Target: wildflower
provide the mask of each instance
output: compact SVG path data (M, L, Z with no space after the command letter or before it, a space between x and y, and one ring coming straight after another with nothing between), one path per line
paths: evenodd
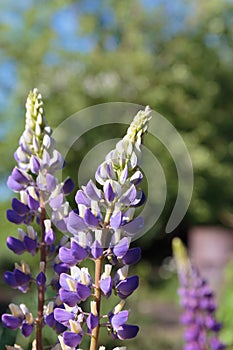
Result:
M177 264L180 283L180 287L178 292L180 296L181 305L184 307L184 311L181 317L181 323L185 326L184 337L186 344L184 347L185 350L197 350L205 348L209 348L212 350L221 350L225 349L225 345L219 340L218 334L221 328L221 324L216 319L214 314L216 307L214 300L214 294L208 285L206 280L202 279L198 272L191 264L184 246L178 238L173 239L173 249Z

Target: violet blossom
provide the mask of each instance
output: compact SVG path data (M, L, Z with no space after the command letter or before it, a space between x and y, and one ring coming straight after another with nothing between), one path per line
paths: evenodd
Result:
M225 344L223 344L219 338L219 331L221 330L222 324L217 321L215 316L216 306L213 293L206 280L203 279L195 268L191 264L188 257L187 252L180 239L176 237L173 241L173 250L177 265L180 284L180 287L178 291L180 298L180 302L184 310L180 320L185 327L184 336L185 344L183 350L202 350L206 349L217 350L222 350L226 348Z

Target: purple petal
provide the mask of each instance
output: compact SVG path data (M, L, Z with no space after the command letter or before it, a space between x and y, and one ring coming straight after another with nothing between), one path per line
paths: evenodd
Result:
M29 181L30 180L27 174L22 171L16 167L13 170L11 175L13 180L17 182L27 184Z
M65 273L69 271L69 266L67 264L63 263L57 263L59 264L54 264L53 267L54 271L59 275L63 273Z
M35 199L30 195L28 193L27 202L28 200L28 205L31 210L37 211L39 209L40 205L39 201Z
M131 187L124 193L120 199L120 202L125 205L129 205L135 200L137 193L137 191L135 185L131 185Z
M68 291L61 288L59 291L59 295L62 302L66 303L68 306L73 307L80 301L80 299L77 294L76 292Z
M42 272L40 272L37 277L36 279L37 283L38 286L42 286L45 285L46 281L46 277L44 273Z
M47 245L52 245L55 241L56 237L54 232L52 228L48 230L49 231L45 233L45 241Z
M85 211L84 218L86 224L91 226L96 227L98 224L98 220L95 215L91 212L91 210L87 208Z
M144 204L146 200L146 197L143 191L142 190L138 190L140 191L137 191L137 195L135 199L131 204L132 207L138 207Z
M100 287L105 296L108 297L111 295L112 287L112 280L111 276L107 276L109 277L100 280Z
M80 231L84 231L87 227L87 226L84 220L78 214L73 211L72 210L69 214L67 225L68 231L74 234L76 234Z
M126 164L125 167L123 171L121 172L120 179L119 179L121 184L124 184L128 176L128 168Z
M114 329L117 330L118 330L118 328L127 322L128 318L128 311L126 310L122 311L121 311L113 316L111 320L111 323Z
M129 249L122 259L122 261L125 265L129 265L136 264L141 258L141 249L140 247L137 247Z
M135 275L135 276L128 277L124 280L119 282L117 285L117 291L120 298L124 299L126 298L133 293L136 288L137 288L139 284L139 280L138 276Z
M52 312L48 315L45 315L44 318L45 324L52 328L53 328L56 322L54 316L54 312Z
M200 330L199 326L195 325L192 325L188 326L185 330L184 335L184 339L188 342L194 341L198 339L200 331Z
M98 316L96 316L91 313L90 313L86 320L87 326L90 331L91 331L95 328L96 328L99 322Z
M63 186L63 193L66 195L70 194L73 190L75 186L73 180L71 178L67 178L64 183Z
M122 213L119 211L115 216L111 216L110 221L110 226L115 230L116 230L120 227L122 219Z
M126 339L130 339L136 337L139 330L139 327L135 325L130 325L124 324L118 329L117 334L119 338L119 339L123 340Z
M119 258L123 258L127 252L129 248L129 241L127 237L125 237L121 239L113 248L113 253Z
M56 322L55 325L55 330L57 334L60 334L64 332L67 328L67 327L58 322Z
M143 229L144 225L144 221L143 217L137 217L130 222L122 226L122 227L126 233L130 236L136 235L137 234Z
M26 274L20 270L16 269L14 271L15 279L18 285L21 286L27 284L30 280L30 275Z
M70 266L72 266L76 265L77 261L73 254L72 255L72 250L65 247L61 247L59 250L59 257L61 261Z
M28 206L23 203L16 198L13 198L12 201L12 207L15 212L20 215L24 215L28 213L29 211L29 210Z
M95 185L92 180L89 180L89 181L86 186L85 189L86 193L90 199L91 198L92 200L99 201L101 198L101 192Z
M63 193L60 193L59 195L54 198L50 199L49 204L52 209L59 209L63 203L63 197L64 199Z
M33 256L35 253L35 251L37 247L37 240L32 239L26 235L24 238L24 243L26 250L32 254Z
M48 173L46 175L46 180L47 188L50 193L54 191L56 187L57 183L56 178L52 175Z
M3 314L2 316L2 320L3 326L4 326L13 330L16 330L21 324L21 320L19 318L9 314Z
M8 248L14 252L16 254L20 255L24 252L25 252L26 247L25 246L24 242L23 242L20 240L10 236L8 237L7 238L7 244Z
M14 180L13 176L11 174L8 178L7 183L8 188L9 188L13 191L19 192L20 191L24 189L25 185L26 184L22 184Z
M69 320L74 320L74 314L72 314L72 313L60 308L55 308L54 312L54 316L55 320L62 324L66 326L69 326Z
M112 202L114 200L115 196L115 194L111 185L110 182L105 182L104 186L103 190L104 188L104 193L105 197L108 202Z
M79 283L77 283L76 289L79 299L80 300L84 301L89 297L91 293L91 289L87 286L83 284Z
M25 322L23 322L21 330L24 337L29 337L33 331L34 326L32 325L34 324L29 324Z
M226 348L226 344L225 346L217 337L214 337L210 339L211 348L214 350L222 350Z
M82 204L86 206L86 207L90 207L91 205L91 201L82 190L78 190L75 197L75 200L77 204Z
M103 248L97 240L95 240L91 248L91 253L94 258L95 259L100 258L98 257L102 256L103 252Z
M18 283L16 282L15 275L14 273L10 271L6 271L4 274L4 280L7 284L13 288L14 288L18 287Z
M9 209L6 214L8 221L9 221L16 224L20 224L24 221L25 217L26 216L21 216L17 214L14 210Z
M78 346L81 343L82 339L82 334L79 334L71 332L65 331L63 335L63 338L64 344L70 347L74 348Z
M30 168L32 172L32 173L37 174L39 173L40 167L40 163L38 159L38 158L33 155L32 155L30 159Z
M87 257L88 253L86 249L85 249L76 242L74 241L72 241L71 244L71 248L72 254L73 254L75 258L78 263L82 261Z
M69 291L70 290L69 286L67 282L67 279L73 280L73 279L69 274L63 273L60 275L60 279L59 279L61 287L64 289Z
M141 171L138 170L131 176L130 181L130 182L134 184L135 185L136 185L140 184L143 178L143 173L142 175Z

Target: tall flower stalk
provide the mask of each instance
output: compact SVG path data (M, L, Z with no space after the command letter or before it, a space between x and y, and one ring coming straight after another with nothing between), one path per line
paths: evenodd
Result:
M15 197L12 201L12 209L7 211L7 217L9 221L19 225L25 225L25 229L21 227L18 230L18 238L12 237L7 237L7 245L14 253L20 255L27 251L33 256L38 253L40 257L39 270L37 276L33 277L28 266L23 261L19 267L17 263L14 272L7 271L4 276L5 281L13 288L17 288L23 292L26 293L33 283L36 283L38 299L37 304L37 314L35 320L26 306L20 307L13 304L10 305L11 315L5 314L1 317L4 325L12 329L20 328L24 336L30 336L35 324L36 328L36 350L43 350L43 340L42 331L44 324L44 318L45 296L47 273L47 257L54 255L55 233L54 227L55 225L61 230L66 231L66 219L68 215L68 203L65 199L65 195L71 192L74 187L73 182L69 179L59 185L54 175L55 172L63 167L64 162L62 156L55 148L55 142L51 135L53 130L48 126L45 116L42 97L36 88L28 96L26 104L26 118L25 129L20 139L18 148L15 153L15 158L17 165L13 170L7 181L8 187L19 194L19 199ZM48 218L46 212L48 207L51 214ZM35 221L36 230L32 225Z
M224 350L226 347L220 340L218 335L222 325L217 321L215 316L216 306L213 293L206 280L203 279L195 268L191 264L185 247L179 238L175 238L173 241L173 251L177 266L179 278L180 286L178 293L180 297L180 303L184 310L181 316L181 322L185 327L184 336L185 344L183 350Z
M116 148L107 155L103 163L99 165L94 178L76 192L75 199L77 207L70 212L65 196L73 190L74 184L69 178L60 184L55 176L56 171L61 169L65 165L62 156L56 149L51 129L48 125L45 117L42 97L36 88L29 94L26 104L26 120L25 129L20 139L18 148L15 153L16 165L7 181L9 188L20 195L12 200L12 209L7 211L7 217L10 222L20 226L18 230L18 237L7 237L7 245L17 256L27 252L34 256L39 253L40 259L37 275L33 277L29 267L22 259L21 264L16 263L14 270L5 272L4 279L8 285L25 293L35 284L37 289L37 313L34 317L26 305L9 304L10 314L3 314L2 321L4 326L14 330L19 328L25 337L29 337L36 328L32 349L43 350L43 326L52 327L58 335L58 340L52 350L77 350L84 337L90 337L90 350L104 350L103 346L99 347L99 339L100 329L105 327L113 339L130 339L138 334L138 326L127 323L129 311L124 309L126 300L138 286L139 282L138 276L128 276L129 266L140 261L141 252L140 248L130 248L131 239L143 228L143 219L139 217L134 218L135 208L143 204L146 196L139 187L143 177L140 167L142 137L147 130L150 117L150 110L147 106L145 110L138 112L122 140L117 143ZM104 316L101 312L102 298L108 299L114 292L119 298L119 303ZM91 275L85 264L86 259L94 262L94 276ZM47 303L46 294L50 287L54 292L54 299ZM59 243L54 233L58 230L63 232L63 237ZM54 271L53 279L49 280L47 270L52 267ZM17 344L13 347L7 346L7 349L22 349ZM126 350L125 346L114 350Z

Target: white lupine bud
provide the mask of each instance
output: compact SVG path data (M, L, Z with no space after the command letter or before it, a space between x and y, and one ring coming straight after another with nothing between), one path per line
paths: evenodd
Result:
M24 315L21 309L18 305L11 303L10 305L9 303L9 308L10 310L12 315L16 317L24 317Z
M123 280L127 278L128 274L128 272L129 266L127 265L123 266L122 268L118 269L117 274L119 278L119 280Z
M69 320L71 331L78 334L82 332L82 329L79 323L73 320Z
M75 266L72 266L70 269L70 273L72 277L73 278L77 280L81 279L80 278L81 271L79 267Z
M49 135L45 134L43 140L43 146L48 149L50 148L51 144L51 139Z
M6 345L6 350L23 350L23 349L20 345L14 344L14 346L12 346Z
M90 285L91 279L90 281L90 276L88 270L88 268L83 267L82 269L81 267L80 275L80 279L81 283L87 285L87 286Z
M19 240L23 241L26 234L21 228L18 228L18 236Z
M39 124L37 123L36 122L35 130L35 134L38 136L40 136L42 132L41 133L41 128Z
M25 315L29 313L29 309L27 308L25 304L21 304L19 305L21 310L22 310L23 314Z
M48 232L51 228L51 220L47 219L45 220L44 221L45 231Z
M115 314L119 313L124 307L126 302L125 300L121 300L120 303L119 303L114 307L113 312Z
M37 123L40 125L42 125L43 121L43 118L41 113L43 113L43 109L41 108L39 108L38 113L39 111L37 118Z
M36 232L32 226L28 226L27 229L28 236L32 239L36 239L37 235Z
M91 313L96 316L98 315L97 309L97 305L95 301L91 301L90 303L91 307Z
M102 275L104 279L110 276L112 268L112 265L108 264L105 264L105 270L103 274Z

